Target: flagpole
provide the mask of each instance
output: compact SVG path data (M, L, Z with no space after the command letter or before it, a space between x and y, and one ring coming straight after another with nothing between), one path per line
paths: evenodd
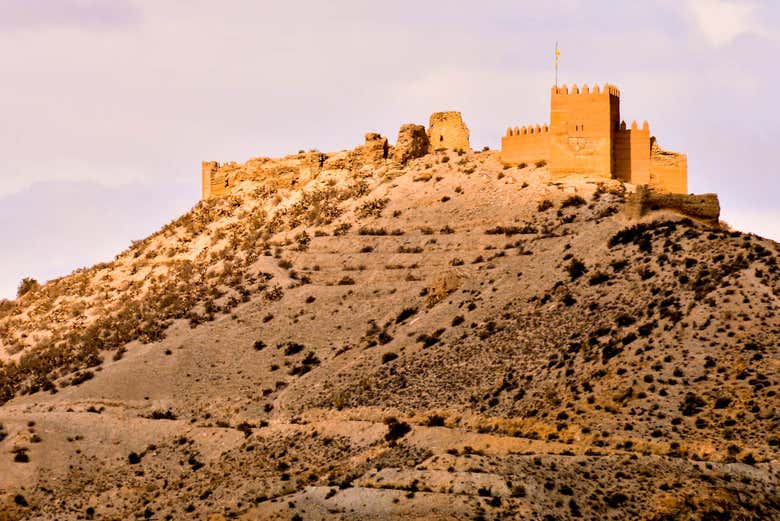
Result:
M556 40L555 47L555 83L556 89L558 86L558 64L559 56L558 43Z

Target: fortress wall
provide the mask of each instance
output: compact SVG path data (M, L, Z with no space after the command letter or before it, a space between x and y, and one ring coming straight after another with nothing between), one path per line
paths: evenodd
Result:
M550 152L550 131L547 125L542 126L536 125L536 126L508 129L506 134L502 139L500 157L500 161L505 165L519 165L523 163L527 165L533 165L536 161L544 160L549 162Z
M204 161L202 164L202 199L208 199L212 197L216 197L224 194L226 178L224 175L219 175L220 164L214 161Z
M650 158L650 186L660 192L667 192L677 194L688 194L687 175L687 156L683 154L667 151L660 148L653 137Z
M551 105L550 171L553 177L574 174L611 178L613 169L612 158L612 148L613 132L619 121L619 91L615 86L607 85L602 88L596 86L591 90L586 84L581 88L575 85L570 90L566 85L552 88Z
M654 189L645 185L637 187L637 191L627 197L624 209L625 214L631 218L637 219L652 211L663 210L672 210L691 217L701 220L710 224L717 224L720 212L719 200L716 194L692 194L660 193Z
M633 122L630 129L626 129L626 125L623 121L614 135L614 172L615 178L621 181L639 185L651 184L650 171L650 135L649 124L645 121L641 129L636 122Z
M431 151L439 149L446 149L470 151L469 134L469 130L463 121L460 112L451 111L449 112L436 112L431 115L429 123L428 134Z

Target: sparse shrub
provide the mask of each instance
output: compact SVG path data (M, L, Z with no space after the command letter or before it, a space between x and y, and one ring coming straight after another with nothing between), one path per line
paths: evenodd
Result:
M628 313L620 313L616 318L616 322L619 327L628 327L636 322L636 318Z
M699 413L706 404L704 400L693 393L688 392L685 397L679 408L683 416L693 416Z
M404 308L399 314L396 318L396 323L398 324L404 321L418 312L418 307L410 307L408 308Z
M30 460L28 453L27 453L29 449L25 447L15 447L11 450L14 455L13 461L17 463L28 463Z
M377 337L377 341L381 344L384 345L392 341L393 337L388 333L386 329L380 332Z
M543 200L539 203L537 208L539 212L543 212L553 207L553 204L551 200L547 199Z
M320 361L313 352L309 352L300 363L292 368L289 372L290 375L296 376L300 376L305 374L311 371L315 365L319 365Z
M586 203L585 199L578 195L573 195L565 199L561 204L561 208L575 207L579 207L585 205Z
M490 497L492 496L492 492L490 488L486 487L480 487L477 492L480 497Z
M611 494L606 498L607 505L612 508L616 508L620 506L626 502L628 498L625 494L618 492Z
M714 407L716 409L722 409L727 408L730 404L732 400L730 398L726 397L721 397L716 400Z
M286 356L291 356L299 353L305 349L304 345L294 342L289 342L285 343L281 343L277 345L277 349L283 349L283 354Z
M36 290L41 286L36 279L28 277L24 277L21 281L18 287L17 292L17 298L20 298L26 294Z
M573 281L581 277L585 273L588 271L584 263L580 260L576 258L572 258L568 265L565 268L569 275L571 280Z
M389 442L393 443L411 431L411 428L409 424L405 422L400 422L394 417L390 417L384 420L389 431L385 435L385 440Z
M76 373L70 382L70 385L77 386L93 378L95 374L91 371L87 370L88 371L83 371Z
M333 234L335 236L342 236L347 234L350 229L351 229L352 225L351 223L341 223L334 229Z
M276 285L265 293L265 298L270 301L277 301L284 297L284 292L281 286Z
M456 231L453 228L448 225L445 225L444 227L440 229L440 233L443 234L452 234Z
M397 354L393 352L387 352L382 355L381 361L382 359L382 364L385 364L390 362L398 358Z
M356 281L352 278L348 276L344 276L343 278L338 281L338 285L354 285Z
M355 211L355 213L358 218L374 217L380 217L383 211L389 202L389 199L385 198L381 198L379 199L374 199L368 200L361 204Z
M524 486L522 485L516 485L512 488L511 493L512 497L520 498L526 496L526 491Z
M370 253L374 251L374 247L370 245L368 245L361 248L360 253Z
M445 418L439 415L433 414L428 417L426 421L425 425L430 427L437 426L445 426Z
M486 230L485 233L489 235L498 235L502 234L508 236L512 236L518 234L535 234L538 230L533 225L527 224L521 227L515 226L498 226Z
M151 413L147 418L155 420L176 420L177 417L170 409L165 411L160 410L156 410Z
M541 168L547 165L547 161L545 160L539 160L535 162L536 169L537 168Z
M445 331L444 327L437 330L431 334L422 334L417 337L417 342L421 342L423 344L423 348L427 348L434 345L440 341L441 336Z
M363 226L358 231L358 235L375 236L384 236L388 235L387 229L383 228L374 228Z
M311 241L311 238L307 232L304 230L295 235L295 240L297 244L297 249L300 251L307 251Z
M131 452L128 456L128 463L132 465L135 465L140 463L142 458L143 457L135 452Z
M589 278L589 284L592 286L601 284L610 280L611 276L606 273L602 272L598 272L594 274Z
M460 266L464 264L464 262L462 259L458 258L455 258L450 261L450 266Z

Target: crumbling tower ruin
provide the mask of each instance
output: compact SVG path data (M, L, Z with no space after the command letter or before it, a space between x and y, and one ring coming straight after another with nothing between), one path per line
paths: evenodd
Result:
M430 144L430 152L441 149L461 150L465 152L470 151L469 134L469 129L464 123L460 112L452 111L447 112L436 112L431 115L428 130L428 136Z

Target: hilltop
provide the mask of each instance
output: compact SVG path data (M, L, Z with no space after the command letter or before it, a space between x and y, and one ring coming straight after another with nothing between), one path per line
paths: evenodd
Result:
M780 440L778 348L780 341L778 243L752 235L730 231L713 220L712 199L650 195L617 180L551 176L544 162L505 167L494 151L413 151L419 128L407 127L408 144L392 148L374 133L356 150L330 154L311 152L218 167L231 187L228 193L210 195L185 214L108 262L50 282L0 306L0 519L454 519L766 519L780 516Z

